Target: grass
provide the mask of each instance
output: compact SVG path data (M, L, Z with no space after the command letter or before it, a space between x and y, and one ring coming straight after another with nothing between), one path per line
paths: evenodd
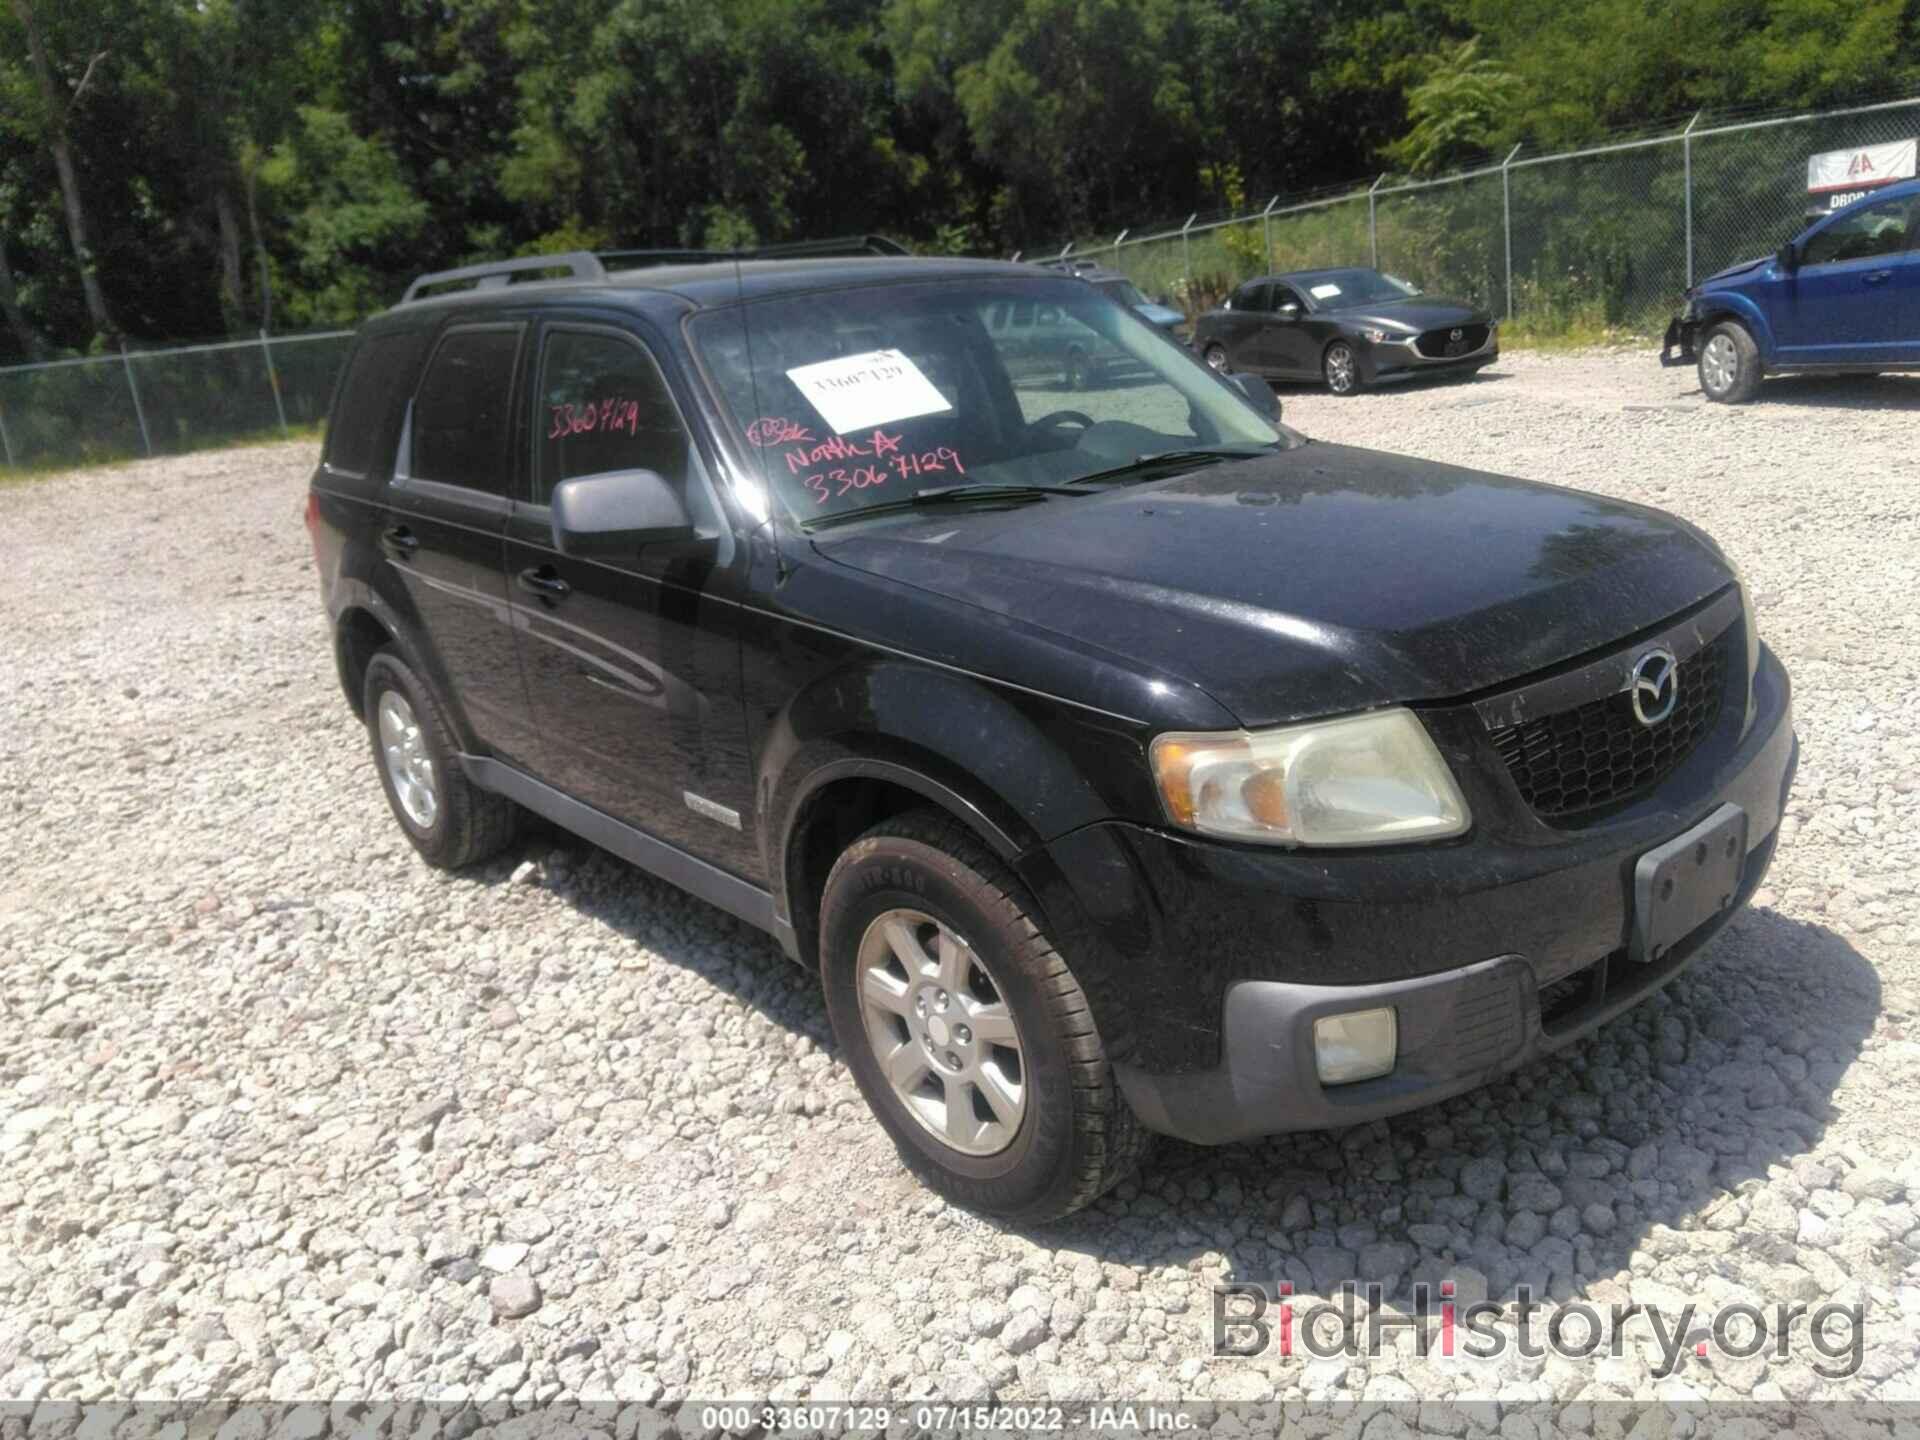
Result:
M152 457L136 452L105 452L77 458L52 459L44 458L13 466L0 465L0 486L32 482L77 470L103 468L123 468L152 459L176 458L183 455L209 453L275 443L318 442L323 436L324 422L290 425L284 433L278 426L229 436L180 451L160 450Z
M1597 348L1640 347L1659 344L1662 333L1649 327L1617 325L1603 321L1582 320L1570 321L1556 317L1538 317L1522 315L1509 322L1503 322L1500 329L1501 350L1518 350L1551 353L1562 353Z

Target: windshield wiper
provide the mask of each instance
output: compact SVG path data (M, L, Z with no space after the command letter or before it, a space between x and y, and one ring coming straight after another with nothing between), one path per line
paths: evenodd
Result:
M933 487L919 491L911 496L802 521L802 528L808 531L880 515L903 512L918 508L978 500L999 502L1039 500L1051 495L1084 496L1091 492L1066 486L974 483Z
M1143 481L1157 477L1160 472L1199 466L1231 460L1253 458L1274 448L1256 443L1252 448L1222 446L1175 449L1141 454L1132 461L1082 476L1074 481L1075 485L1124 480Z

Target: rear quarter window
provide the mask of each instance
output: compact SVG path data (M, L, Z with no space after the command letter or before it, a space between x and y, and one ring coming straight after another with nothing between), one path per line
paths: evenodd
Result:
M383 470L391 460L399 426L429 336L423 331L397 331L364 335L353 350L340 383L327 430L324 461L331 470L364 477L378 465Z

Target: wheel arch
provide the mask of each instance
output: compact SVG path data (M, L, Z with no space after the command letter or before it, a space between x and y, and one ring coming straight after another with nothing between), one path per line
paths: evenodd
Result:
M1772 364L1775 358L1775 343L1773 333L1760 307L1748 297L1731 292L1709 294L1701 297L1700 312L1694 323L1695 347L1713 326L1730 320L1746 330L1754 341L1764 366Z
M786 802L774 846L777 863L768 868L776 883L776 909L784 912L791 927L799 962L811 969L818 966L818 923L823 887L835 860L858 836L879 822L915 809L934 808L951 816L1009 864L1037 841L1029 831L998 802L932 752L896 743L887 747L885 755L839 753L808 766Z
M394 631L364 606L350 604L338 617L335 624L335 658L339 679L349 705L356 717L364 721L364 688L368 668L375 654L381 649L398 643Z

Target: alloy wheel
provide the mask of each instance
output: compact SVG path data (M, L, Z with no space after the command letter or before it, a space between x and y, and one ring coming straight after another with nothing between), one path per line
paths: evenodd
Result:
M433 764L418 720L407 699L396 690L384 691L378 705L378 726L389 779L407 817L423 830L431 829L439 810L437 783Z
M1352 350L1343 344L1333 346L1328 352L1325 363L1328 386L1334 393L1345 394L1354 388L1357 375L1355 360Z
M1022 1042L1010 1008L985 965L964 938L923 912L904 908L885 911L871 922L860 941L855 974L867 1040L896 1098L921 1127L953 1149L971 1156L989 1156L1005 1149L1018 1134L1027 1106L1027 1075Z

